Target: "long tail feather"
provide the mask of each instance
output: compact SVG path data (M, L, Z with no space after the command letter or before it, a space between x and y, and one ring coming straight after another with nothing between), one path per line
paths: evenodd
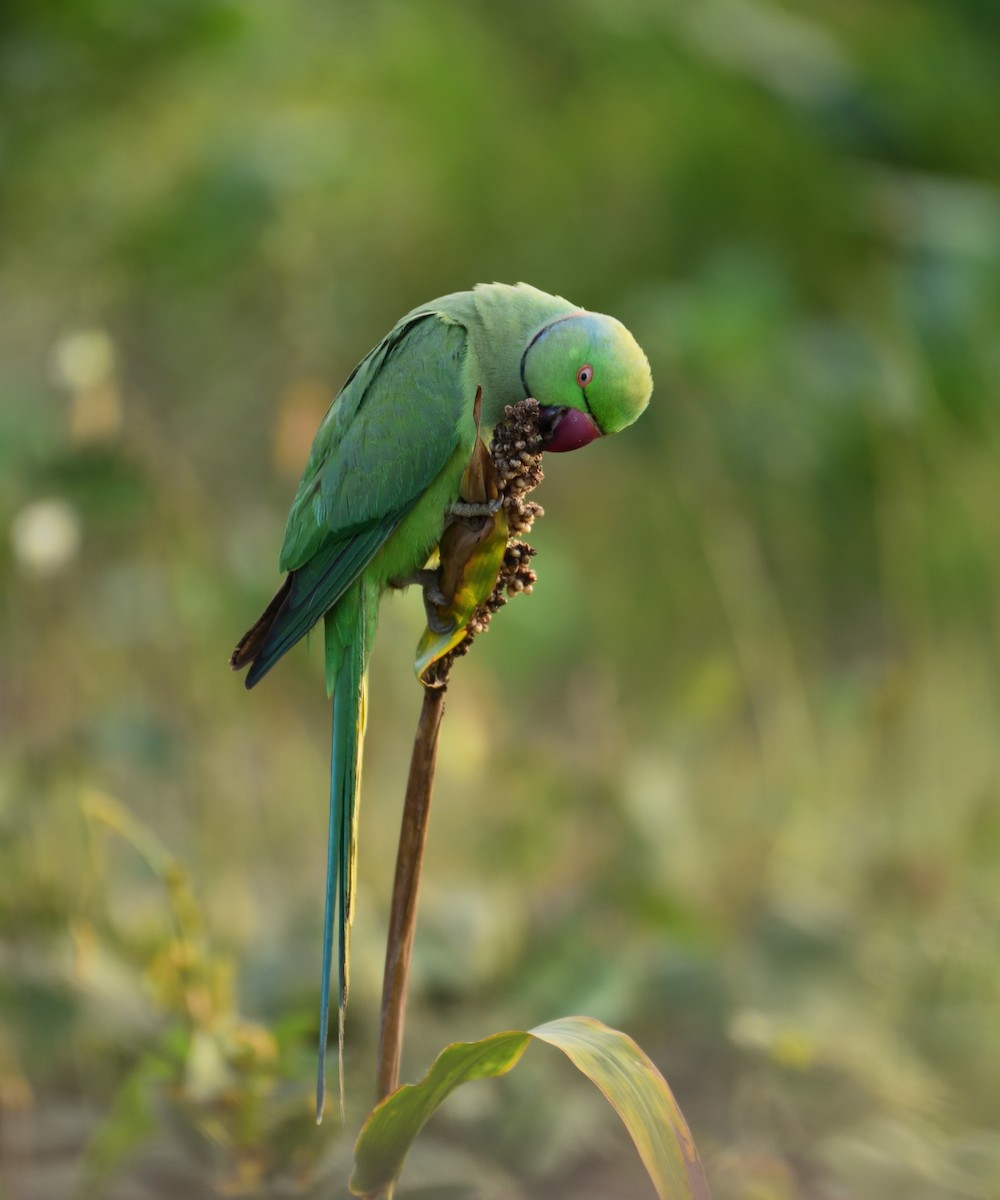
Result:
M355 855L362 744L365 720L366 696L365 674L366 658L364 617L360 614L351 642L342 648L342 657L334 677L327 881L325 905L316 1109L317 1123L322 1120L326 1088L326 1063L334 941L334 922L336 917L337 969L338 1076L341 1116L343 1120L345 1106L343 1062L344 1023L349 984L349 947L356 874Z

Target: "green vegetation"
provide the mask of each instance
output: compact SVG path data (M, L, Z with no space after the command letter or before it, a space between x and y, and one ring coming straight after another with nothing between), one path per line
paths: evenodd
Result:
M571 1017L549 1022L528 1031L508 1031L471 1043L457 1043L445 1048L420 1083L402 1085L378 1105L366 1121L355 1148L356 1165L350 1188L364 1197L393 1182L412 1143L428 1119L455 1088L467 1082L501 1076L517 1065L532 1038L559 1049L599 1088L623 1120L662 1200L707 1200L706 1185L689 1130L665 1081L638 1046L627 1036L589 1017Z
M974 0L814 3L771 0L556 0L549 4L379 0L366 5L166 0L159 4L11 2L0 16L0 957L0 1195L29 1200L72 1195L86 1161L97 1196L344 1195L356 1132L370 1106L385 923L403 783L420 696L411 666L424 615L414 594L385 605L373 667L347 1050L348 1124L314 1126L310 1112L324 856L328 722L318 652L297 651L250 697L225 667L232 645L274 588L282 523L319 416L356 359L411 304L481 279L524 280L621 317L650 355L657 390L635 430L547 465L535 594L505 611L452 680L425 871L403 1078L418 1079L444 1044L585 1012L631 1033L668 1079L695 1136L716 1200L990 1200L1000 1193L1000 737L1000 8ZM533 1052L509 1077L457 1090L414 1145L404 1184L476 1183L482 1196L649 1197L642 1165L596 1091Z

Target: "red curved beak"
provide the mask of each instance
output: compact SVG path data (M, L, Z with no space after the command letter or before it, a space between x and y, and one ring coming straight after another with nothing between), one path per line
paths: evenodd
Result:
M539 411L541 418L542 450L552 452L565 452L575 450L602 436L602 432L589 414L575 408L563 407L541 406Z

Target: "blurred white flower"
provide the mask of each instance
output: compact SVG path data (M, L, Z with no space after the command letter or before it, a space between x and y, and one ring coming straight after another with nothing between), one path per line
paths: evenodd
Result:
M29 503L15 515L10 528L10 538L16 562L25 572L39 576L52 576L64 569L78 556L82 538L81 522L77 510L63 499L45 498Z
M104 441L114 438L120 432L123 416L122 400L116 377L116 353L113 341L102 329L79 331L65 336L56 343L52 352L52 371L57 382L69 391L70 411L70 436L75 443L81 444Z
M102 330L85 330L64 336L54 345L52 361L54 374L59 383L72 390L91 388L107 382L114 372L116 355L113 343L108 334Z

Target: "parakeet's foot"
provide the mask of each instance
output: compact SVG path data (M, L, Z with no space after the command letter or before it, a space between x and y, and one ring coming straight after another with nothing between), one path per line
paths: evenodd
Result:
M459 499L453 502L448 512L450 516L464 517L486 517L491 516L501 507L502 497L498 496L487 502L472 502Z
M390 580L390 586L397 588L402 588L412 585L418 585L423 589L425 602L429 600L434 604L442 607L447 605L448 600L441 590L440 568L424 568L403 576L396 577Z
M431 577L422 583L422 595L426 618L428 628L435 634L449 634L454 630L455 622L453 618L440 616L440 609L447 607L448 601L440 588L440 575L439 570L428 570L422 574Z
M413 584L419 585L422 589L423 600L428 628L435 634L447 634L453 632L454 624L452 619L441 617L438 610L447 606L449 602L441 588L440 568L424 568L404 577L393 579L390 585L401 588Z

